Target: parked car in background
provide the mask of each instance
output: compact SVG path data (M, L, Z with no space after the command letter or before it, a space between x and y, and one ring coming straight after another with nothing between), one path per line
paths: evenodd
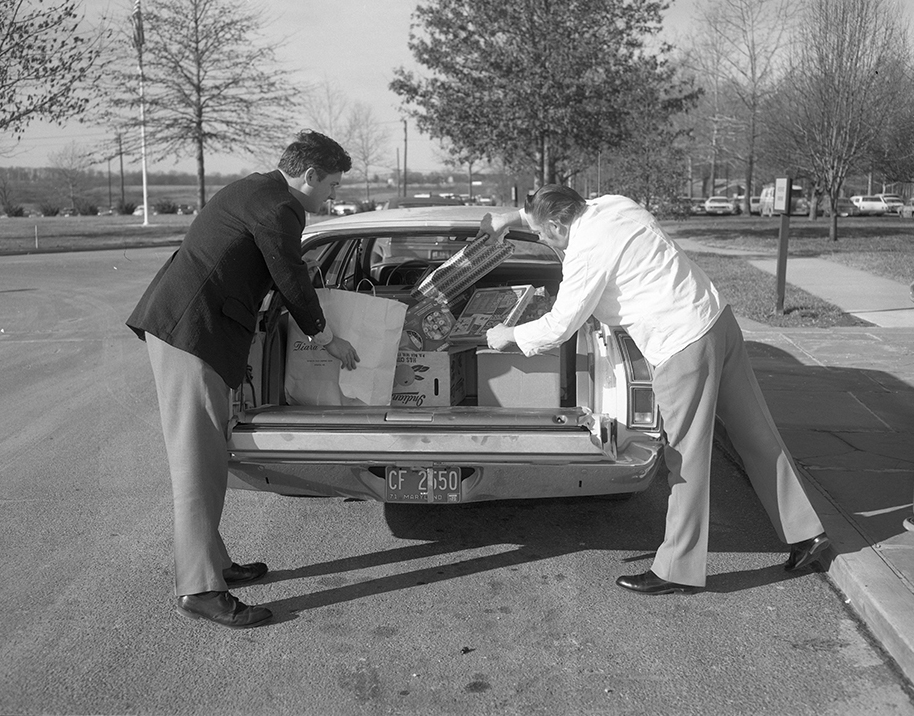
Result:
M803 188L797 185L793 185L791 195L789 215L806 215L809 211L809 203L803 192ZM774 209L775 188L774 184L770 184L762 189L759 200L759 213L763 216L772 216L776 213Z
M711 196L705 202L705 213L709 215L732 215L737 213L735 203L727 197L723 196Z
M331 209L331 214L338 216L342 216L357 213L359 212L360 208L358 204L354 202L338 201L333 203Z
M426 340L449 340L436 319L432 336L420 312L400 350L391 403L312 405L297 401L287 387L299 349L290 336L290 318L277 293L271 293L262 305L251 350L249 380L234 393L232 429L228 444L230 487L295 495L332 496L421 505L463 503L489 500L627 494L645 490L657 474L662 454L661 424L652 389L652 368L623 329L590 319L565 344L546 355L527 358L518 353L495 353L479 343L452 343L449 350L411 351L409 333L426 330ZM422 278L474 241L484 214L503 208L464 206L366 212L330 219L305 228L301 251L317 285L413 305ZM461 264L472 285L455 298L449 313L458 313L474 291L510 291L527 286L541 298L527 305L533 316L546 311L563 275L559 255L529 231L510 231L505 238L508 256L482 258L475 264L465 255ZM489 273L477 270L489 261Z
M843 197L839 197L836 202L836 214L840 217L858 216L860 212L857 206L847 198ZM828 197L823 197L820 202L823 216L832 216L831 206Z
M878 195L856 195L849 198L858 208L860 215L881 216L887 213L888 208L882 197Z
M899 216L902 218L914 218L914 197L907 200L903 205L899 212Z
M904 201L898 194L877 194L886 204L886 214L899 214L901 209L904 205Z
M689 199L688 198L690 213L693 215L704 215L706 212L705 206L706 198L702 197L694 197Z
M750 214L755 215L761 215L761 196L751 196L750 199Z
M464 201L458 198L449 197L445 197L437 195L427 195L421 196L417 195L412 197L393 197L383 203L378 205L378 209L411 208L437 206L448 206L463 205Z

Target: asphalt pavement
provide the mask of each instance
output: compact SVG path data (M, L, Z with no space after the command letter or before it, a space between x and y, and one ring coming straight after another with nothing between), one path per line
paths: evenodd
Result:
M754 368L772 413L807 482L808 490L833 544L821 565L909 679L914 681L914 532L905 530L904 519L912 515L914 494L914 307L909 286L819 258L788 257L786 281L870 323L873 327L777 329L740 317ZM755 267L776 275L775 257L747 257ZM690 240L677 240L685 250L723 252Z

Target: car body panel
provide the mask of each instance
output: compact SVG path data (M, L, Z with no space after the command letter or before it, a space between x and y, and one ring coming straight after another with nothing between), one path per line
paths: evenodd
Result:
M882 199L886 206L886 214L899 214L904 205L904 200L899 195L882 193L882 194L877 195Z
M849 198L858 208L860 215L865 215L880 216L888 212L888 207L882 197L877 195L856 195Z
M249 362L249 380L233 397L234 413L229 445L230 486L289 494L388 500L388 470L448 471L461 483L456 493L440 494L428 489L428 502L532 498L629 493L646 489L659 469L662 449L660 421L651 390L652 370L624 330L590 320L560 349L561 403L524 408L480 406L476 395L469 395L457 405L409 407L395 405L329 406L288 405L283 390L285 339L289 317L273 293L264 301ZM371 290L376 296L403 299L403 285L386 283L388 267L405 275L402 266L417 261L437 265L472 240L485 213L505 209L461 206L402 209L354 214L309 225L303 236L303 254L318 282L353 290ZM515 254L475 284L513 285L525 278L555 292L561 275L561 264L555 252L526 231L509 235ZM356 276L355 265L362 264L364 276Z
M846 217L859 216L860 212L859 208L849 198L839 197L836 202L836 212L839 217ZM832 212L828 198L827 197L822 200L822 213L826 216L831 216Z

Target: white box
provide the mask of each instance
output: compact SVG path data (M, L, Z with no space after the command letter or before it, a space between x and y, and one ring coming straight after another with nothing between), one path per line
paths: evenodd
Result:
M477 348L476 355L478 405L490 407L533 408L559 408L561 401L561 362L559 350L528 357L519 352L501 352L486 348Z

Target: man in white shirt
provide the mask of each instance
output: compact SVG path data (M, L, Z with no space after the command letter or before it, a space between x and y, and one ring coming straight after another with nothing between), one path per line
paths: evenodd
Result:
M708 543L710 471L715 415L719 415L779 538L792 547L785 568L791 572L818 560L830 543L804 491L794 463L772 419L753 372L736 319L704 272L666 235L652 215L627 198L613 195L587 201L569 187L548 184L529 197L523 210L485 216L480 231L499 238L510 227L528 227L538 233L541 241L563 252L563 279L553 308L541 318L512 328L500 324L487 331L488 346L500 351L514 344L527 356L550 350L572 336L591 315L606 324L624 326L654 369L653 387L667 439L665 454L671 492L668 505L665 537L648 572L616 579L619 586L641 594L689 593L705 585Z

